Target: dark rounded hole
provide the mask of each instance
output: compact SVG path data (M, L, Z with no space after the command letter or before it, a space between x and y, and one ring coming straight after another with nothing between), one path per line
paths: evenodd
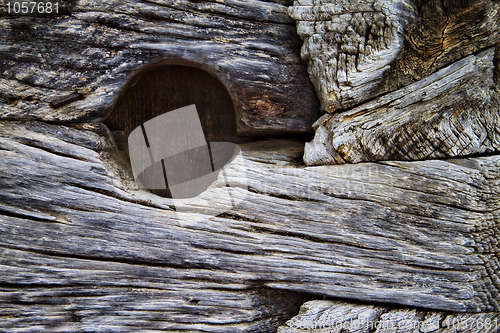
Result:
M227 163L232 156L226 152L223 157L213 156L215 152L210 150L210 142L226 142L237 143L236 118L232 101L228 92L222 83L216 78L207 72L194 67L171 65L148 68L138 75L131 82L116 102L110 115L104 122L113 133L118 146L123 152L128 153L127 139L132 131L150 120L167 112L195 104L204 133L185 133L177 137L169 138L170 142L161 144L182 145L187 136L203 136L206 142L212 166L214 165L214 159L218 160L218 165ZM169 165L185 166L180 179L196 178L206 173L206 163L199 163L195 161L207 159L207 149L195 149L188 152L175 155L159 163L164 165L152 166L138 179L141 183L141 177L162 177ZM173 197L166 178L167 187L163 189L149 189L150 192L166 197ZM196 189L186 189L186 197L191 197L198 194ZM145 133L147 146L151 146L149 141L155 140L154 136L150 137ZM147 183L147 179L142 179L142 183Z

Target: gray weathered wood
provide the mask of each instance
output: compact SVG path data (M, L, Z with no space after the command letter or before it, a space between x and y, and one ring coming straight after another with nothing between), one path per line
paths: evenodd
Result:
M206 332L274 332L278 326L297 312L296 303L301 297L285 291L272 290L261 285L246 282L241 274L220 272L214 278L211 270L197 269L184 269L159 265L149 265L131 262L120 262L95 258L78 258L64 257L54 253L45 254L1 248L0 267L3 276L0 291L0 331L5 332L95 332L149 332L158 331L177 332L183 330Z
M276 289L456 311L484 311L499 310L497 277L498 271L496 221L499 215L499 156L442 161L366 163L353 165L306 167L300 164L302 144L292 141L265 141L242 145L242 153L223 169L231 183L233 197L241 201L238 206L217 217L209 216L210 210L218 207L221 188L216 183L195 199L186 199L182 205L198 212L180 214L183 220L172 210L173 200L156 196L138 188L132 180L130 172L119 164L109 133L100 124L54 125L35 122L2 122L0 128L0 166L1 248L45 256L48 264L46 273L42 274L38 265L26 262L25 255L4 252L9 265L2 265L1 283L5 286L33 286L41 290L66 283L57 268L62 258L82 259L91 269L96 261L125 263L109 279L111 284L158 287L148 278L126 278L166 266L176 270L189 270L216 282L252 284ZM91 277L68 274L72 286L91 281Z
M366 305L342 301L311 301L304 304L299 315L291 319L283 326L278 329L278 333L390 333L413 333L417 332L430 333L434 332L445 333L468 333L472 332L493 333L500 331L500 313L474 314L459 314L446 312L396 308L385 306Z
M220 79L233 98L240 134L255 135L263 131L286 132L310 132L312 123L319 117L316 93L307 76L306 65L299 57L301 42L295 31L295 24L287 14L287 7L283 1L189 1L185 0L133 1L118 0L102 2L82 0L76 1L59 15L51 16L39 15L17 16L7 13L6 1L0 8L1 47L0 60L0 118L22 120L35 119L49 121L84 121L105 117L128 82L138 70L154 64L180 64L201 67ZM49 103L75 92L80 93L84 98L55 110Z
M289 11L291 16L298 21L296 29L304 41L301 55L309 64L308 70L317 91L324 111L332 112L348 108L380 95L400 88L427 77L438 70L462 58L494 45L498 42L500 34L500 12L498 2L487 0L462 1L454 0L414 0L357 0L353 1L335 0L296 0Z
M335 114L326 114L315 123L316 135L311 143L306 143L304 162L309 165L333 164L383 160L418 160L436 158L444 158L500 151L500 115L499 92L497 84L494 80L494 48L490 48L476 55L472 55L453 64L420 81L344 112Z
M498 2L489 0L459 1L455 0L439 1L382 0L354 1L327 0L323 1L299 0L289 9L290 15L298 21L297 29L304 42L301 55L309 64L308 71L318 93L323 110L329 113L315 123L316 137L306 146L304 160L307 165L335 164L349 162L388 160L417 160L481 154L499 150L499 123L500 95L498 67L500 63L499 51L500 31L500 7Z
M196 66L210 72L226 86L235 104L240 136L306 131L317 116L317 100L298 53L301 44L289 15L298 21L297 29L304 42L302 54L325 111L345 113L328 115L317 121L315 140L306 146L305 160L309 165L394 159L405 160L451 157L499 151L499 3L493 0L390 0L347 1L333 0L298 0L289 11L290 0L152 1L113 1L104 3L74 0L59 16L12 16L1 6L0 119L24 122L0 122L0 330L8 332L27 331L143 331L271 332L294 314L305 293L454 311L500 311L498 285L499 156L416 162L384 162L353 165L306 167L301 163L303 145L294 141L268 141L242 145L242 151L224 170L238 205L213 218L224 207L222 177L197 198L175 202L152 194L137 186L105 127L98 123L56 125L27 121L87 122L104 118L129 86L136 83L144 69L159 64ZM339 302L313 304L307 312L289 322L282 332L297 332L297 327L312 328L311 315L325 321L338 320L338 310L397 324L404 333L404 323L437 322L442 332L453 331L453 319L498 319L498 314L465 315ZM51 102L74 93L81 94L67 105Z

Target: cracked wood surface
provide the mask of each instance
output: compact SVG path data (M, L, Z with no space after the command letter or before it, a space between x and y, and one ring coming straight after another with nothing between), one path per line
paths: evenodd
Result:
M500 104L500 58L498 45L500 40L500 7L498 2L487 0L462 1L450 0L413 1L399 0L342 1L338 0L319 1L299 0L290 9L291 16L298 20L297 29L304 41L301 55L309 64L309 73L316 88L324 111L328 112L313 125L316 131L315 139L306 146L304 160L307 165L317 165L386 160L418 160L482 154L498 151L500 144L499 110Z
M472 55L449 66L422 80L396 91L377 98L345 112L325 115L315 123L316 135L311 143L306 143L304 160L307 165L350 163L384 160L418 160L444 158L496 152L500 150L500 120L499 103L500 91L494 81L494 47L475 55Z
M324 111L333 112L355 106L382 94L399 89L433 74L438 70L474 53L494 46L498 43L500 34L500 12L498 3L493 0L473 0L469 1L449 0L357 0L353 1L335 0L296 0L289 10L291 17L297 20L297 31L304 41L301 53L302 57L309 62L308 68L311 79L315 86Z
M416 332L429 333L468 333L472 332L495 333L500 329L500 313L474 314L460 314L438 311L428 311L420 309L407 309L384 306L367 305L348 302L334 301L309 301L302 306L300 314L289 321L278 329L278 333L395 333L412 333Z
M277 327L296 313L298 297L291 293L240 283L224 282L221 274L216 281L210 279L211 271L187 270L90 260L61 258L53 255L43 255L26 252L3 249L3 265L13 257L24 261L25 272L15 271L12 278L20 280L22 285L5 285L0 288L0 306L1 312L0 331L5 332L104 332L195 332L232 333L245 332L275 332ZM39 280L31 284L25 279L30 270L35 270L40 276Z
M287 14L288 1L231 0L213 1L160 0L156 1L113 1L99 2L82 0L60 2L66 4L61 14L56 16L15 16L7 13L6 1L0 8L0 19L2 51L0 55L0 118L12 120L85 121L104 118L129 81L138 70L156 64L174 64L200 67L218 78L228 90L234 102L240 134L254 135L267 130L278 132L311 132L311 124L319 117L316 93L307 75L306 65L300 58L301 41L297 35L294 22ZM56 109L50 102L74 93L79 93L84 98Z
M300 54L309 64L308 69L311 79L315 86L324 111L330 112L348 107L374 96L373 92L380 82L383 75L390 67L390 63L395 60L403 46L403 30L417 15L413 2L409 0L397 0L393 1L381 0L357 0L353 1L333 0L322 1L300 0L294 2L294 6L289 9L291 17L297 20L297 33L305 40Z
M454 311L499 311L498 296L497 222L499 211L499 156L439 161L366 163L353 165L306 167L300 163L303 145L297 141L269 140L241 145L242 152L224 168L232 195L241 203L217 217L210 216L210 211L220 205L220 181L195 198L184 200L180 207L194 210L189 213L175 213L172 199L155 196L137 187L128 169L121 164L107 128L97 123L58 125L35 122L2 122L0 126L0 226L2 305L8 309L6 319L19 326L39 320L42 327L50 327L55 321L75 327L120 327L133 331L132 320L122 318L136 311L134 319L144 310L144 322L154 321L150 329L216 331L221 309L235 312L228 319L228 331L238 326L243 331L271 331L294 313L294 304L302 297L296 292ZM237 293L244 301L227 304L222 300L235 299ZM170 296L181 304L162 306Z
M0 127L0 301L2 331L43 330L56 332L117 331L272 332L295 313L305 293L455 311L499 311L498 276L499 160L498 155L440 161L363 163L358 165L307 167L301 164L302 144L291 141L270 141L242 145L242 152L225 169L233 187L231 191L241 204L214 218L210 211L219 207L220 182L195 199L183 201L181 208L196 212L175 213L172 200L158 197L136 187L129 170L122 163L105 128L98 123L53 125L36 122L1 122ZM103 119L120 95L141 75L136 70L150 64L197 65L221 79L236 104L239 134L306 130L317 117L314 93L298 55L300 44L287 11L290 0L157 1L69 2L62 15L46 17L0 15L3 32L0 81L0 119L76 122ZM498 47L498 3L494 1L330 1L300 0L289 10L304 41L302 55L309 63L309 72L326 112L350 110L346 114L325 116L317 124L315 141L305 149L313 165L372 160L439 158L498 150ZM478 318L473 315L452 315L422 310L401 309L383 314L379 318L396 324L436 317L444 333L448 318ZM84 97L55 110L50 102L75 92ZM395 135L402 128L410 139ZM342 302L343 309L355 306Z

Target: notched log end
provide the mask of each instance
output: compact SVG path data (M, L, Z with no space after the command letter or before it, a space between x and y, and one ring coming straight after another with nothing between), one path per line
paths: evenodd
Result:
M312 143L305 147L305 164L314 165L338 163L336 158L341 157L341 162L356 163L366 161L395 160L417 160L445 158L495 152L500 150L498 95L498 67L494 48L490 48L456 62L425 78L403 88L377 98L345 112L335 114L316 123L316 136Z

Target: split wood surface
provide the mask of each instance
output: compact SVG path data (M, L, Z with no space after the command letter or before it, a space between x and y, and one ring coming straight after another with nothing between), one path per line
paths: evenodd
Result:
M3 322L12 329L37 322L40 327L52 327L56 322L78 328L101 325L121 331L138 329L133 320L146 328L172 330L183 328L220 332L221 313L231 313L226 322L228 331L273 331L280 322L293 314L302 293L384 302L451 311L498 311L498 235L500 160L498 156L440 161L367 163L335 166L305 167L300 163L303 145L297 141L269 140L241 145L242 151L223 170L230 183L230 192L239 204L214 218L210 212L220 205L221 191L228 191L217 182L196 198L174 203L178 209L191 212L175 213L172 199L158 197L138 188L132 180L130 171L120 163L115 147L106 128L98 123L57 125L35 122L2 122L0 128L0 150L1 264L2 306L8 310Z
M491 333L499 332L500 326L500 313L460 314L438 311L430 311L361 304L342 301L311 301L304 304L299 315L293 318L284 325L278 329L278 333L403 333L412 333L416 332L429 333L468 333L472 332Z
M500 5L493 0L473 0L469 1L447 0L296 0L289 10L290 16L297 21L297 31L304 41L301 53L302 57L307 60L309 73L318 93L324 111L333 112L356 106L379 95L399 89L429 76L439 70L463 58L496 45L500 37Z
M318 93L323 110L329 113L315 123L316 137L306 146L304 160L307 165L318 165L387 160L417 160L471 155L499 151L500 143L500 24L500 4L490 0L459 1L455 0L410 1L406 0L326 1L298 0L290 10L291 16L298 20L298 32L304 40L301 56L309 63L308 71Z
M498 1L486 0L391 0L346 1L336 0L260 1L256 0L186 1L147 1L68 1L59 16L12 16L1 6L0 103L0 193L0 330L7 332L27 331L76 332L190 331L211 332L273 332L296 313L303 300L327 296L396 304L420 309L396 309L373 305L307 303L300 315L281 327L282 332L307 332L316 324L311 317L363 313L398 326L434 318L445 333L452 318L498 318L497 314L450 314L429 309L462 312L500 311L498 272L500 155L442 160L449 157L499 152L499 94L500 74ZM309 144L282 140L246 143L213 185L195 199L177 201L152 195L135 184L126 160L117 150L108 129L96 120L104 119L127 89L141 80L143 67L153 70L155 65L196 66L218 78L227 88L235 107L238 134L251 136L306 132L319 116L315 88L326 115L315 123L316 138ZM237 205L231 208L220 198L229 191ZM323 165L365 161L380 161L350 165ZM387 160L436 160L412 162Z
M500 150L500 90L495 88L493 59L496 53L493 47L476 55L472 55L453 64L422 80L396 91L377 98L345 112L325 115L315 123L316 135L312 142L306 144L304 162L309 165L356 163L367 161L394 160L418 160L444 158L496 152Z

